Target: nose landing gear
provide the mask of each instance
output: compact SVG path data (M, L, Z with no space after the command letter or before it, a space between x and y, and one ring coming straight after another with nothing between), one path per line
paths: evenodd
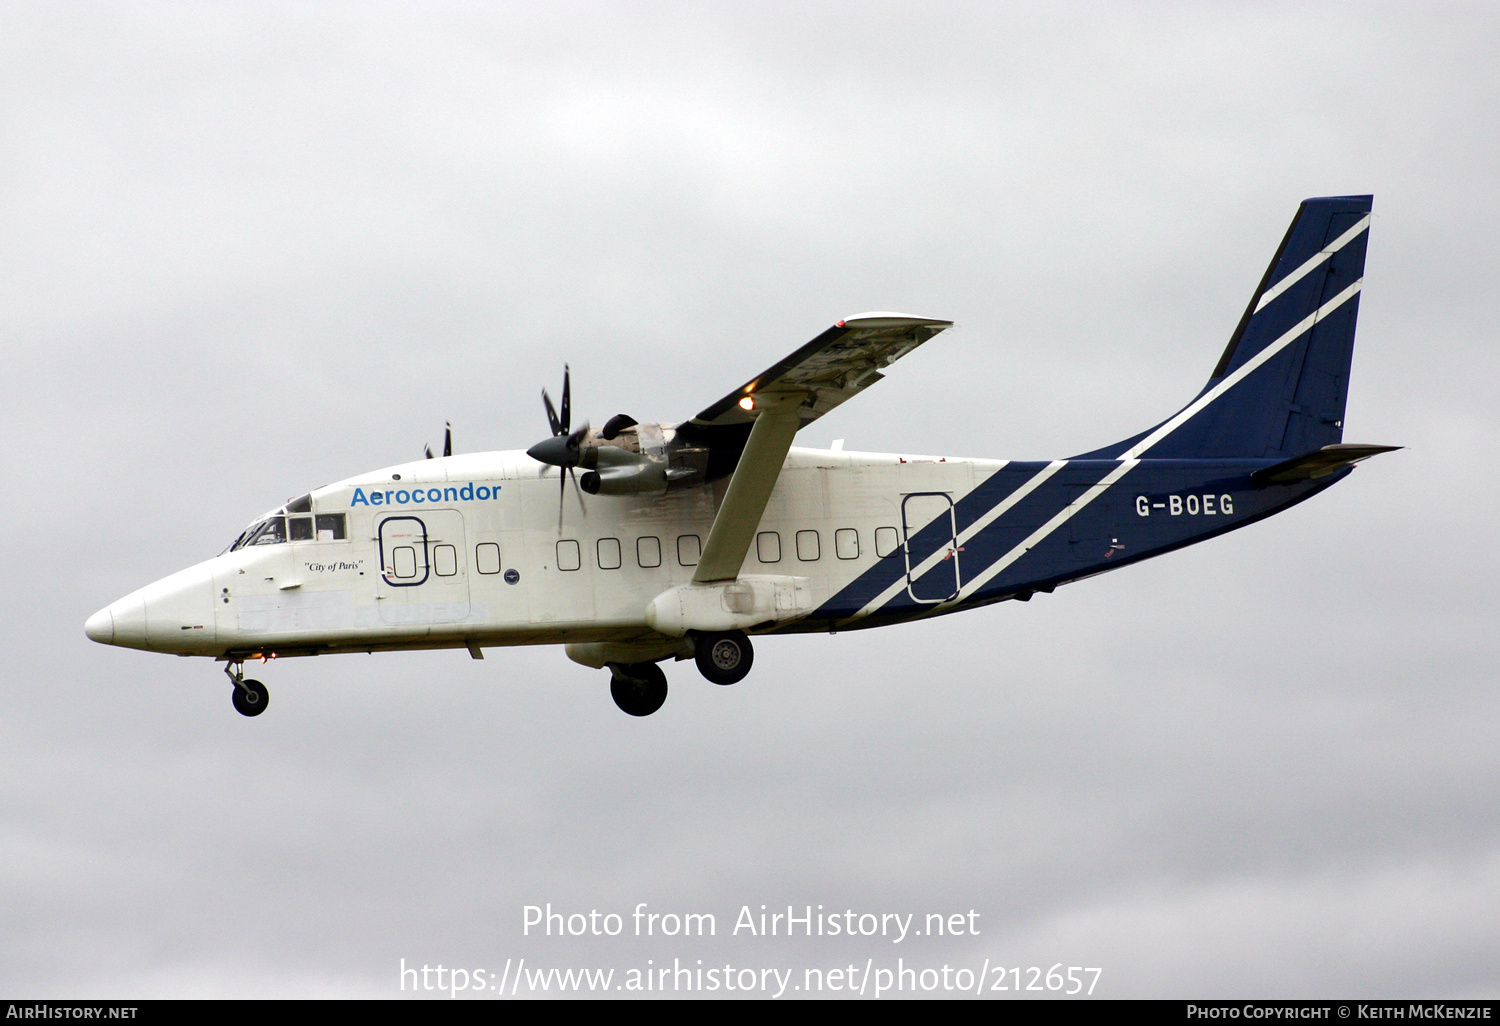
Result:
M233 684L232 703L236 711L247 717L254 717L264 712L269 703L269 691L264 684L256 680L243 678L243 662L226 663L225 672Z
M664 704L668 690L665 674L656 663L639 663L635 664L610 664L611 675L611 695L617 706L629 715L640 717L652 714Z

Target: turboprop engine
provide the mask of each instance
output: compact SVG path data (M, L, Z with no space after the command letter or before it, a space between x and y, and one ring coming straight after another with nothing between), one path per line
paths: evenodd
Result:
M552 435L528 449L528 455L539 462L560 468L560 487L565 491L567 478L582 470L574 481L584 493L610 495L657 493L706 481L708 449L678 439L676 426L658 423L642 424L622 413L611 418L600 431L592 431L587 423L571 430L571 391L569 370L565 367L561 412L555 410L545 388L542 395Z

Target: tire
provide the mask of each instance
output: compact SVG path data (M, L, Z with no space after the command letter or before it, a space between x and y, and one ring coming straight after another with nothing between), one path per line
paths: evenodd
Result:
M668 691L667 681L664 673L656 663L644 663L612 667L611 694L615 703L623 712L636 717L648 716L657 711L665 702Z
M731 685L740 681L749 673L753 663L753 649L749 638L741 630L732 632L699 634L695 640L695 660L700 671L705 678L718 685Z
M264 684L256 680L243 680L242 686L235 686L232 695L232 702L236 711L247 717L259 716L269 705L269 692Z

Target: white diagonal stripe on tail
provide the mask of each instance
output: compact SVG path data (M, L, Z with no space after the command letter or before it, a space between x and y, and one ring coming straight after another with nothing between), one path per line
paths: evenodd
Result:
M1363 279L1353 283L1262 351L1214 388L1120 456L1120 465L1066 506L1061 511L994 563L965 583L956 598L934 608L941 612L963 601L1051 534L1139 464L1141 455L1296 339L1359 292Z
M1362 283L1360 278L1316 311L1305 318L1214 387L1206 392L1182 411L1156 429L1135 445L1118 456L1118 460L1131 460L1139 457L1173 431L1310 329L1319 321L1341 306L1360 291Z
M1257 313L1276 298L1349 243L1370 225L1371 216L1367 214L1361 220L1318 253L1265 292L1256 306Z
M1143 454L1357 294L1363 285L1361 278L1350 285L1314 312L1306 317L1230 375L1118 457L1119 465L989 567L962 585L958 597L933 607L935 612L945 611L959 604L1042 541L1139 464ZM976 522L960 536L960 544L997 518L1068 462L1055 460L1009 497L989 515ZM844 623L862 618L891 600L905 588L908 582L903 576ZM919 574L934 566L941 555L935 553L918 568ZM1351 239L1368 221L1368 217L1344 235ZM1342 235L1340 245L1348 240Z

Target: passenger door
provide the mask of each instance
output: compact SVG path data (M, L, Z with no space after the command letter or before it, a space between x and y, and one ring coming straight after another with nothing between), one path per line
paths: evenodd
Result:
M390 515L378 519L376 529L381 582L377 585L377 601L381 622L394 625L456 623L466 620L470 609L467 554L462 514L456 510L428 510Z

